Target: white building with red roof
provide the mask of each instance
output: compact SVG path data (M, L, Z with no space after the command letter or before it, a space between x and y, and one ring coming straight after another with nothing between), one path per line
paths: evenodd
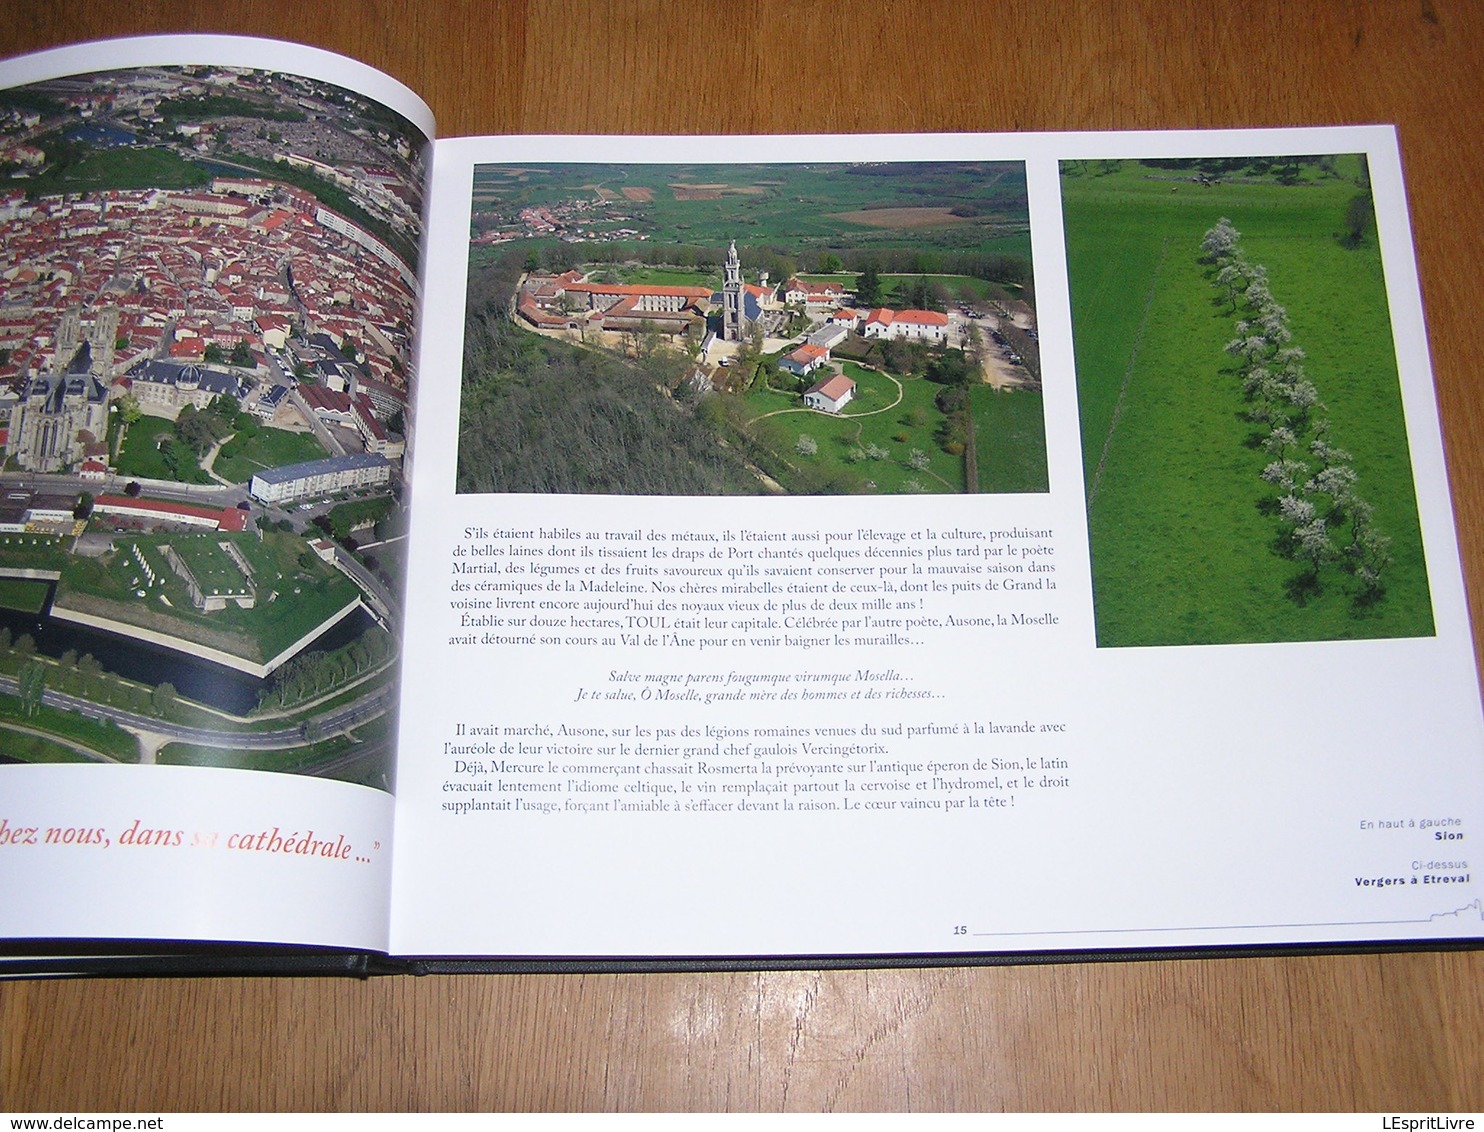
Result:
M256 316L256 324L265 347L280 350L284 348L292 331L292 325L288 318L276 313L260 313Z
M803 396L805 404L814 409L833 414L839 414L845 405L854 397L856 385L852 379L843 374L832 374L812 386Z
M348 425L353 421L352 398L348 392L330 389L324 386L301 383L294 387L292 395L305 411L328 423Z
M246 511L234 507L222 509L203 507L170 501L101 494L95 501L94 510L97 514L129 518L149 523L179 524L223 531L241 531L245 529L248 517Z
M353 400L351 407L354 423L361 436L366 451L392 459L400 458L404 454L405 442L392 437L375 415L372 400L366 393L358 393Z
M567 293L586 295L592 308L605 311L626 301L632 301L631 311L650 313L676 313L708 300L712 293L709 288L677 285L570 282L563 287Z
M783 301L789 304L803 303L807 306L824 306L837 307L842 303L847 292L841 284L834 282L813 282L802 280L797 277L791 277L783 286Z
M815 345L806 344L799 347L781 359L779 363L780 367L799 376L807 376L826 363L830 357L828 349Z
M948 315L938 312L912 309L896 311L885 308L876 308L869 313L861 327L862 333L867 337L919 340L947 343Z

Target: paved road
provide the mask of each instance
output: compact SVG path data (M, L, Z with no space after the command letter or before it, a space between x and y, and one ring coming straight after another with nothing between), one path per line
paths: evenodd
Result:
M279 750L302 746L311 733L324 737L368 722L385 714L394 698L392 691L384 687L370 690L348 703L331 708L310 718L308 722L268 730L239 732L182 725L49 689L44 692L43 702L46 706L75 713L91 719L111 721L121 727L166 736L171 740L203 746L234 750ZM14 677L0 676L0 690L18 695L18 681Z

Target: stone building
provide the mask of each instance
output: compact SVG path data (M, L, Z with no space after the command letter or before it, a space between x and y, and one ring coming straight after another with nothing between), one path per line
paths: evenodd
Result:
M44 473L64 471L83 460L93 448L106 443L108 411L108 385L93 372L92 347L85 342L55 371L36 375L27 381L12 413L5 454L25 470Z
M723 340L739 342L745 340L748 329L743 302L744 289L739 258L734 239L730 244L724 266L723 305Z

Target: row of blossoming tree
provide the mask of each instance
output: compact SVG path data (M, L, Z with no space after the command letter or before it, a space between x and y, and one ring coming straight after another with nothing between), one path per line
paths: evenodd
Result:
M1240 250L1240 235L1228 218L1221 218L1202 240L1203 258L1215 267L1213 281L1237 316L1236 335L1224 349L1238 360L1248 419L1258 426L1262 448L1272 457L1259 473L1275 494L1263 498L1262 509L1279 517L1281 530L1277 544L1281 552L1301 564L1301 572L1289 585L1290 595L1301 604L1321 589L1324 573L1336 569L1352 575L1360 584L1355 598L1360 605L1371 605L1383 595L1382 573L1390 562L1389 539L1372 523L1373 509L1356 491L1357 477L1350 454L1330 441L1330 422L1316 385L1304 374L1304 349L1292 343L1286 311L1271 294L1265 267L1247 261Z

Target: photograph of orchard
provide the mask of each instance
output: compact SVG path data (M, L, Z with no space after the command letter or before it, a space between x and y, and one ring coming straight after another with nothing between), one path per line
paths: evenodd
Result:
M1327 640L1429 636L1434 630L1394 348L1366 164L1363 154L1302 157L1062 162L1061 171L1098 644L1102 647Z

